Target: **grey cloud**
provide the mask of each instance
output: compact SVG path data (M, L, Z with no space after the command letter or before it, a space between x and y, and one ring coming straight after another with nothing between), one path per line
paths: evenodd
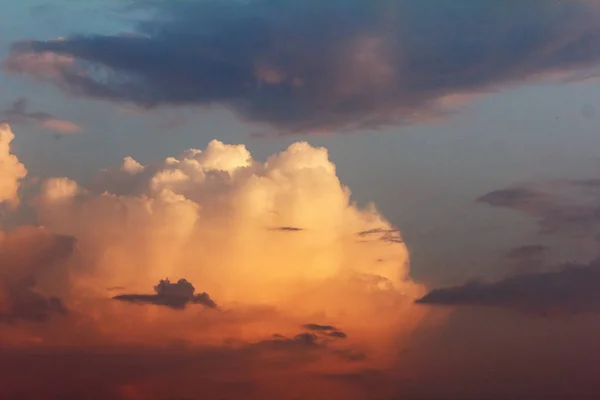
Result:
M464 306L488 306L512 308L536 312L560 311L572 313L589 312L600 312L600 261L595 261L587 265L579 265L565 266L555 271L550 272L525 274L512 277L493 283L485 283L473 282L459 286L437 289L433 290L416 302L420 304Z
M579 235L597 235L600 231L600 197L591 197L586 194L592 181L564 181L558 186L547 190L543 190L525 187L517 187L492 191L477 199L477 203L484 203L493 207L510 209L522 212L537 221L540 227L540 233L545 234L561 233Z
M183 309L190 304L200 304L210 308L216 308L217 306L207 293L194 294L195 290L194 286L185 279L181 279L176 283L172 283L167 279L161 281L154 287L156 294L123 294L112 297L115 300L141 304L150 304L169 307L175 309Z
M599 8L596 2L585 0L559 1L522 0L517 2L456 0L423 1L419 0L335 0L324 2L297 0L251 0L247 1L209 0L195 2L147 0L135 3L156 12L156 19L139 22L135 34L72 36L64 40L30 41L15 44L3 67L10 73L22 73L51 80L68 93L115 101L134 102L143 107L218 104L231 108L244 119L269 125L280 132L309 132L372 129L394 124L409 124L442 115L455 108L453 95L471 95L564 72L589 74L600 60L600 39ZM47 55L41 59L29 58L28 54Z
M83 129L78 124L64 119L61 119L47 112L35 111L28 111L28 103L25 98L21 98L14 101L10 107L0 112L6 122L13 124L29 123L32 122L44 128L60 134L72 134L80 132Z
M510 249L506 254L506 259L514 269L515 274L516 273L537 272L543 269L545 264L545 259L548 248L542 245L523 245Z

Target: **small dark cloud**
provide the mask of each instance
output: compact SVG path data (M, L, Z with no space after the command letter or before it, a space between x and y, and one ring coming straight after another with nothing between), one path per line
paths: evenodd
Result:
M200 304L210 308L216 308L217 306L207 293L202 293L195 295L195 289L193 285L185 279L181 279L176 283L172 283L168 279L160 281L155 287L156 294L125 294L114 296L113 299L121 301L143 304L150 304L169 307L175 309L183 309L190 304Z
M303 328L312 331L314 331L329 337L343 339L347 338L347 334L339 330L335 327L330 325L323 325L311 323L312 324L307 324L303 325Z
M317 331L327 331L336 330L338 329L333 326L329 325L322 325L311 323L312 324L307 324L303 325L303 328L310 330Z
M296 227L288 226L283 226L281 227L270 228L270 230L288 232L297 232L302 231L305 229Z
M339 0L325 2L253 0L248 1L208 0L194 2L145 0L135 3L156 13L157 19L139 22L134 34L94 35L75 35L65 39L16 43L5 63L7 72L24 73L52 81L68 93L113 101L132 102L143 107L220 104L232 109L245 119L269 125L279 132L304 133L369 129L422 122L453 112L464 98L496 89L562 73L585 78L600 60L600 33L597 3L588 0L495 2L491 4L469 0L439 0L433 5L423 1Z
M290 338L280 334L274 334L271 338L249 345L250 348L259 347L257 348L280 349L325 349L333 340L328 338L339 339L344 339L348 336L343 332L333 329L323 329L328 327L326 326L310 324L302 327L313 332L302 332ZM343 358L344 356L351 357L349 349L335 349L334 353ZM337 354L341 351L347 351L343 354Z
M344 339L347 338L347 334L345 332L339 331L331 331L333 332L328 332L327 335L331 337Z
M38 111L37 112L28 110L28 103L25 98L21 98L14 101L10 107L0 112L6 122L12 124L33 123L49 130L53 131L57 134L74 134L79 132L83 129L79 125L73 122L59 118L49 113Z
M493 283L472 282L459 286L437 289L433 290L416 302L420 304L435 305L468 306L488 306L512 308L537 312L559 311L572 313L589 312L600 312L600 262L596 261L586 265L565 266L556 271L549 272L525 274L512 277Z
M42 323L47 321L53 315L67 315L67 310L60 299L56 297L46 297L39 293L35 289L36 283L34 277L28 277L15 282L5 282L2 289L0 286L0 292L4 292L4 305L0 307L0 322L11 324L21 321Z

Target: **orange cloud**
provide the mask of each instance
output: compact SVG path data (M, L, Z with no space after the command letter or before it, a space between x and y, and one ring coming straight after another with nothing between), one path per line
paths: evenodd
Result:
M16 204L19 202L18 193L20 182L27 174L27 170L14 154L11 153L10 145L14 138L14 135L9 125L4 123L0 123L0 203L5 202Z
M67 134L72 134L76 133L81 132L82 128L77 124L70 121L58 119L48 119L41 124L48 129L54 131L58 133Z
M214 140L203 150L191 149L155 164L143 165L128 156L120 167L104 170L88 188L64 177L46 180L33 204L44 227L10 231L0 246L0 259L5 253L27 285L16 286L15 280L7 280L0 296L3 313L12 317L11 324L0 324L0 340L13 346L87 353L98 347L141 357L148 351L165 351L165 360L186 360L176 353L182 348L196 355L190 368L171 373L146 371L141 374L124 373L122 379L107 379L112 398L165 398L164 388L194 373L206 374L205 387L234 388L241 376L251 380L254 393L273 398L293 398L301 393L312 398L330 398L327 388L336 388L342 399L361 398L336 376L389 366L396 358L395 350L408 345L408 339L423 317L424 310L411 303L425 292L409 278L409 254L398 230L380 215L373 205L361 209L350 200L350 190L340 183L326 149L299 142L262 162L254 159L244 145L230 145ZM219 357L221 368L207 363L212 356ZM7 273L5 263L0 263L1 275ZM297 392L293 397L288 391L292 384ZM239 368L233 375L226 371Z

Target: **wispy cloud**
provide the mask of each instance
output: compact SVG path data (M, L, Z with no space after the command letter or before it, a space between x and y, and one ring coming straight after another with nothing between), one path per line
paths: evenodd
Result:
M74 134L82 131L82 127L74 122L59 118L47 112L35 111L28 111L28 103L25 98L21 98L14 101L9 108L2 111L0 113L8 123L14 124L27 123L34 123L44 128L60 134Z
M541 234L553 234L558 233L576 235L594 236L600 234L600 198L589 192L595 185L594 180L565 180L545 188L523 186L497 190L488 193L478 198L477 202L499 208L510 209L521 212L533 218L539 225Z

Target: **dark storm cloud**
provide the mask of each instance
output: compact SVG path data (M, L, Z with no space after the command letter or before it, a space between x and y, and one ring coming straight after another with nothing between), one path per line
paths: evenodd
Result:
M418 0L333 0L329 1L281 0L209 0L193 2L146 0L134 4L156 11L156 19L138 23L136 34L72 36L67 39L16 43L4 66L6 71L50 79L69 93L117 101L133 102L145 107L164 105L198 105L221 104L234 110L245 119L269 125L283 132L312 132L374 128L392 124L408 124L445 113L459 99L448 96L474 94L563 72L578 72L595 66L600 59L600 28L597 3L589 0L555 1L523 0L517 2L457 0L422 1Z
M185 279L181 279L176 283L172 283L168 280L162 280L155 287L156 294L123 294L112 297L116 300L141 304L150 304L169 307L175 309L183 309L190 304L200 304L210 308L216 308L217 306L207 293L194 294L195 290L194 286Z
M543 312L550 311L560 311L573 313L586 312L600 312L600 261L594 261L588 265L582 266L566 266L556 271L518 275L495 283L482 283L474 282L454 287L435 289L416 302L420 304L459 306L463 305L504 307Z

